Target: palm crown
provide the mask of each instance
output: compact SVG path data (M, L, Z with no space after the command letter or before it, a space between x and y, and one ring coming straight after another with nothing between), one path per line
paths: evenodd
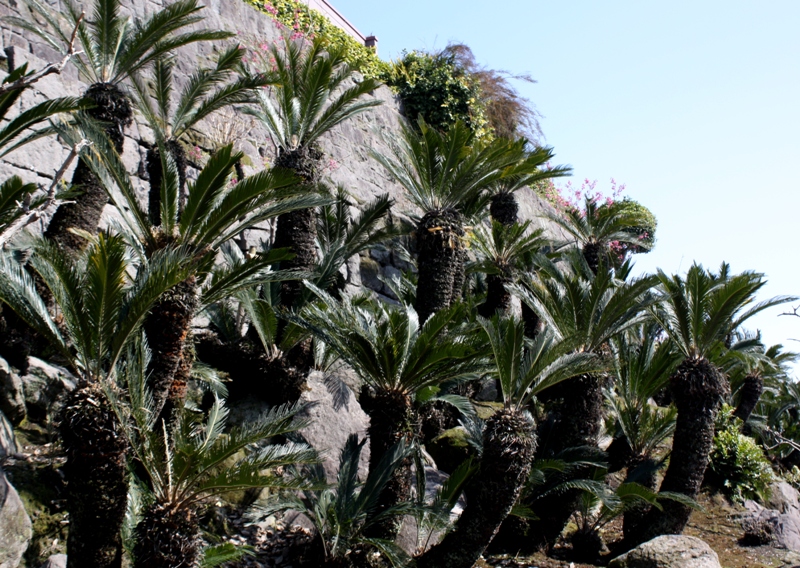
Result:
M342 51L324 45L320 39L308 42L287 39L282 44L271 46L268 53L271 68L266 74L276 86L272 89L258 92L258 108L244 110L260 120L272 137L275 146L286 153L311 145L324 134L340 123L369 108L382 104L379 100L361 98L380 86L376 80L364 78L354 85L346 88L345 83L352 77L353 72L345 61Z

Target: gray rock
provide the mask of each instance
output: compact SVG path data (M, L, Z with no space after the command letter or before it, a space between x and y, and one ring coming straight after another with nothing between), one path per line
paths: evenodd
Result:
M406 553L412 556L422 553L440 542L446 531L436 529L430 532L426 531L419 531L416 519L411 516L405 516L396 542ZM432 504L445 482L449 478L448 474L433 467L425 466L425 500L426 504ZM450 522L455 523L462 513L466 504L463 494L450 513ZM412 481L412 491L416 494L416 476Z
M711 549L709 545L700 539L695 537L680 535L664 535L644 543L625 554L614 559L608 564L609 568L721 568L717 554Z
M381 265L373 259L367 256L361 256L360 265L360 278L362 285L377 292L382 292L384 285L379 278L381 271Z
M766 508L775 510L781 513L787 513L791 511L800 511L800 492L787 482L783 481L776 481L770 487L770 497L766 504Z
M331 482L336 481L340 455L350 434L357 434L361 440L366 436L369 419L360 406L345 381L333 375L326 375L320 372L312 372L308 379L308 389L301 397L301 401L311 404L304 414L312 421L310 425L300 431L310 445L320 452L327 479ZM362 452L359 468L359 477L364 480L368 473L369 443Z
M4 359L0 358L0 410L13 425L17 425L25 418L26 413L23 384L19 376L13 372L9 365Z
M17 492L6 479L2 469L0 469L0 568L17 568L32 536L32 527L30 519Z
M50 556L40 568L66 568L67 564L67 555L63 554L56 554Z
M775 506L787 505L781 509L766 508L755 502L750 500L745 501L746 512L739 519L743 527L754 526L761 524L769 525L774 539L774 545L779 548L783 548L791 551L800 552L800 509L793 508L791 499L783 502L780 498L776 501L770 498L770 503ZM792 496L791 492L787 492L783 496ZM783 483L791 489L790 485ZM775 484L779 485L784 482Z
M57 414L60 409L59 399L61 395L74 389L77 381L73 375L63 367L49 364L35 357L30 357L28 374L22 377L26 407L28 415L31 420L44 423L50 421Z
M12 426L11 424L4 415L2 411L0 411L0 460L5 457L16 454L18 450Z

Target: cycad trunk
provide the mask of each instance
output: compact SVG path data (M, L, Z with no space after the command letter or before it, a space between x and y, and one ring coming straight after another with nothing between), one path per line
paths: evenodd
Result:
M592 273L597 274L603 254L603 244L596 242L587 242L582 249L583 256L592 272Z
M680 493L692 499L697 497L703 480L713 442L715 420L723 398L728 392L727 381L717 368L705 358L685 359L670 378L671 391L678 411L670 461L660 490ZM674 501L663 501L663 511L651 508L630 544L634 546L661 535L670 534L679 534L685 529L692 508Z
M734 416L746 423L756 406L763 392L763 378L757 374L748 374L745 378L742 386L739 404L734 412Z
M179 394L180 385L175 385L176 374L181 363L187 338L197 306L197 293L196 278L192 276L164 294L145 319L144 327L151 353L150 364L148 368L149 380L153 393L154 409L159 415L159 419L169 418L162 412L171 394ZM172 390L177 386L177 390Z
M167 504L153 503L147 510L135 530L136 542L134 549L134 568L194 568L199 564L201 543L196 513L190 508Z
M450 306L459 297L453 292L461 287L463 281L464 247L463 242L464 232L462 215L454 210L437 210L425 214L418 224L416 232L418 259L418 279L416 301L416 308L420 321L424 322L433 314Z
M288 248L294 257L281 263L281 270L311 271L317 263L316 236L316 213L314 209L300 209L278 216L274 246L276 248ZM302 184L311 192L317 191L316 185L319 181L319 163L323 154L315 148L301 147L291 151L281 151L275 162L275 166L290 169L300 178ZM303 290L302 281L292 280L281 283L281 302L283 306L290 309L296 307Z
M554 455L568 448L596 448L601 427L603 404L603 375L591 374L584 374L562 382L544 392L541 399L549 402L550 415L553 422L548 435L548 451ZM538 499L532 509L539 518L531 522L529 533L539 540L531 544L537 546L552 546L573 514L580 506L581 493L577 489ZM585 468L580 468L570 474L569 479L577 479L592 474Z
M511 226L518 222L518 217L519 207L515 195L511 193L500 192L492 196L490 204L490 214L492 219L506 226Z
M369 463L370 473L377 471L380 462L391 448L400 441L411 443L418 425L410 397L403 392L382 390L374 391L368 387L363 387L359 398L361 405L370 418L370 425L368 431L370 442L370 456ZM411 494L411 470L412 460L410 455L400 463L383 489L378 499L376 508L370 517L373 518L385 510L409 499ZM365 531L366 536L391 540L395 539L400 530L401 518L390 518L374 524Z
M627 465L627 471L625 482L636 482L652 491L657 490L657 474L658 464L651 458L642 455L631 458ZM623 535L625 540L628 541L633 537L640 528L648 512L648 505L641 503L633 506L624 512L623 519Z
M55 241L67 254L76 255L88 245L85 239L70 232L70 228L82 229L92 234L96 233L103 210L108 201L108 195L98 179L83 160L79 159L74 172L72 182L73 187L80 188L82 193L72 202L61 204L55 212L45 233L46 238ZM118 153L122 154L123 144L123 128L132 122L132 109L129 99L116 85L108 83L97 83L90 86L85 95L97 105L86 112L93 118L109 125L104 130Z
M161 215L161 186L163 178L163 172L161 158L158 146L148 149L146 156L146 169L149 179L148 208L151 223L155 226L160 226L162 222ZM187 160L185 151L178 141L170 139L166 142L166 146L175 164L178 173L179 183L179 210L182 211L185 201Z
M471 568L489 544L518 498L523 485L529 474L536 443L531 423L520 413L510 410L504 410L495 414L487 421L483 436L484 449L478 472L470 483L468 505L457 522L455 529L447 534L443 541L417 559L417 568Z
M126 459L128 444L118 419L103 389L96 383L82 382L68 397L64 408L60 431L67 457L65 471L68 485L67 508L69 515L68 568L120 568L122 561L122 549L120 531L126 511L127 495L127 470Z
M536 312L523 301L521 304L522 317L524 324L524 332L527 337L534 339L543 329L543 322Z
M494 314L499 312L502 315L508 314L511 308L511 295L506 289L505 285L509 280L502 275L490 274L487 277L488 288L485 302L478 306L478 312L482 317L491 318Z

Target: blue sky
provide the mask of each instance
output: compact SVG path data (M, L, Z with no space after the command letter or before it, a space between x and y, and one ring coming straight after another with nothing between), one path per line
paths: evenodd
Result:
M438 49L453 41L469 44L480 64L514 73L530 73L538 83L517 85L544 116L541 122L547 144L555 147L556 162L573 165L575 186L585 179L598 180L598 189L609 191L611 177L628 186L624 194L648 206L658 218L657 246L651 254L638 256L637 269L684 272L694 260L714 269L725 259L734 271L753 270L765 273L770 281L761 299L774 295L800 295L798 220L800 215L800 2L786 0L765 2L721 1L686 2L582 1L554 2L526 1L484 2L444 0L381 2L361 0L330 0L363 34L377 34L382 58L397 58L403 49ZM777 316L783 309L774 309L753 320L751 326L762 330L766 341L800 349L800 318Z

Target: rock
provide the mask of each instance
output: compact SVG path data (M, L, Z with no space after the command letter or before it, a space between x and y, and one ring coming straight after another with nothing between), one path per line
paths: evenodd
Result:
M29 419L35 422L46 423L56 415L60 409L59 399L64 393L72 391L76 386L76 378L65 368L49 364L35 357L29 357L29 372L21 378L23 384L26 407Z
M396 542L407 554L413 556L428 550L442 539L445 531L435 529L430 533L418 534L416 519L411 516L406 516L404 520ZM426 504L432 504L443 485L449 477L448 474L433 467L425 466L425 500ZM466 500L462 495L450 513L450 522L454 523L461 515L466 505ZM414 477L412 491L416 492L416 477Z
M32 527L30 519L17 492L6 479L2 469L0 469L0 568L17 568L32 536Z
M360 278L362 285L377 292L382 292L384 285L378 277L381 273L381 266L373 259L367 256L362 256L360 263Z
M0 410L13 425L18 425L26 417L26 411L23 384L19 376L15 373L4 359L0 358Z
M463 427L460 426L446 430L426 445L426 449L434 460L438 468L449 474L453 472L457 467L474 452L467 441L467 434Z
M349 435L355 433L362 440L366 435L370 420L358 403L345 381L335 376L314 371L310 374L308 380L308 389L301 397L301 401L311 404L304 414L312 421L310 425L300 431L308 443L319 451L328 481L334 482L337 478L340 455ZM362 451L358 477L365 479L368 472L369 444Z
M66 568L67 564L67 555L63 554L56 554L50 556L40 568Z
M786 505L785 512L771 508L766 508L751 500L746 500L744 504L747 512L738 519L745 530L751 527L756 527L762 524L768 525L774 540L774 546L796 552L800 552L800 509L793 508L791 499L782 502L780 498L776 502L770 499L770 503L776 506ZM788 484L781 482L775 485L783 484L792 489ZM791 492L787 492L783 496L791 496Z
M18 452L12 426L4 415L2 411L0 411L0 460L7 456L16 454Z
M791 511L800 511L800 492L787 482L783 481L777 481L770 486L770 497L766 504L766 508L775 510L781 513L787 513Z
M680 535L664 535L651 540L614 559L608 564L608 568L720 568L718 556L707 543L695 537Z

